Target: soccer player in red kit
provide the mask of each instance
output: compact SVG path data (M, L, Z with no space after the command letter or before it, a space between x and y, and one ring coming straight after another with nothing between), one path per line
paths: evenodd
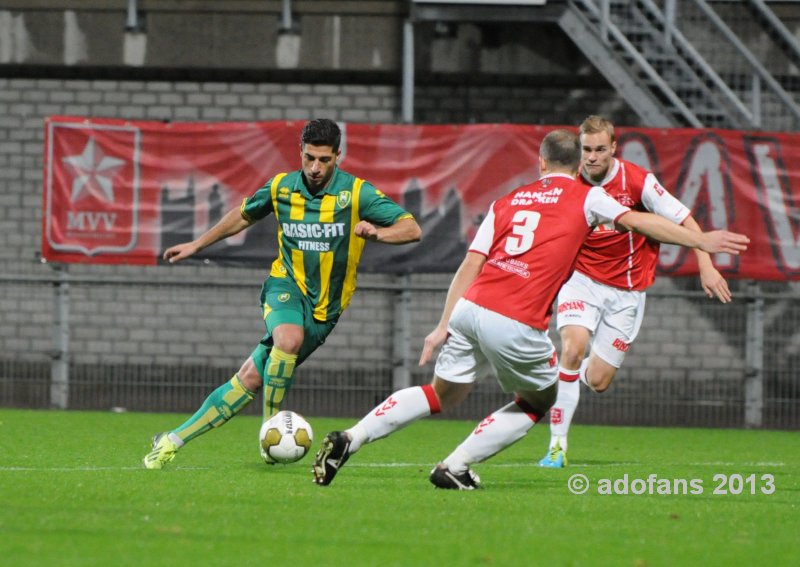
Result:
M542 178L493 202L450 286L440 323L426 338L419 365L429 361L434 349L442 345L431 384L406 388L392 394L350 429L327 433L313 463L314 478L318 485L329 485L348 458L365 444L380 439L420 418L454 407L465 399L476 379L494 373L505 392L514 394L515 400L486 417L466 440L432 470L430 480L438 488L471 490L480 484L470 465L487 459L519 439L548 411L555 399L558 385L557 356L547 333L555 295L570 275L581 244L597 224L607 223L628 230L642 231L659 240L714 251L738 252L746 247L747 237L723 231L711 233L693 232L652 214L633 212L613 199L601 187L589 187L575 180L581 155L579 137L566 130L554 130L543 138L538 161Z
M567 436L580 396L579 379L596 392L603 392L609 387L629 348L638 334L644 313L645 291L654 281L660 243L635 232L621 233L599 226L588 237L578 256L574 273L558 294L557 325L562 340L559 371L560 383L558 396L550 414L551 439L547 454L538 462L541 466L555 468L566 467ZM582 170L579 179L587 186L600 185L620 203L635 210L649 211L699 233L700 228L686 207L663 187L652 173L634 164L614 157L616 146L613 123L603 118L591 115L581 124ZM696 248L702 286L708 297L716 296L723 303L730 302L731 295L726 281L714 267L708 253ZM588 359L584 357L591 338L591 353Z

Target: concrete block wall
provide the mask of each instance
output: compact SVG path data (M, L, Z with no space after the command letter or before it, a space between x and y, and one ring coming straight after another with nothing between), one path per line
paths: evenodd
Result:
M52 273L52 268L37 262L41 231L43 119L58 114L183 121L302 120L318 116L353 122L399 122L400 87L383 85L346 85L0 78L0 260L4 277L24 275L31 280ZM256 302L265 271L192 266L147 268L72 265L68 268L71 275L124 278L128 283L118 286L91 283L70 285L72 333L70 348L72 361L79 364L144 365L195 365L217 369L226 376L247 356L264 331ZM634 125L633 116L616 95L606 91L565 93L556 89L441 86L418 91L417 110L420 122L530 122L550 124L576 124L589 112L604 112L621 124ZM680 369L733 370L742 366L742 353L731 345L731 338L703 318L692 314L693 304L685 300L665 301L662 314L652 307L625 371L655 378L686 374ZM305 366L310 370L347 364L361 368L388 369L393 363L394 296L388 293L361 289L326 345ZM49 360L53 347L53 288L47 283L16 283L5 279L0 282L0 358L6 360ZM412 351L409 355L414 364L423 339L439 318L444 297L444 291L415 293L412 303ZM251 284L246 287L189 289L143 284L160 278ZM447 287L450 275L414 275L414 283ZM359 281L369 284L394 284L391 276L363 274ZM427 380L431 369L424 369L416 379ZM661 285L669 291L673 284L665 279Z
M32 259L38 249L41 211L43 120L52 114L151 120L192 121L305 120L314 117L325 117L348 122L391 123L400 121L400 88L392 85L349 85L95 80L29 79L0 78L0 205L0 256L10 259ZM437 86L419 88L416 101L417 121L424 123L464 123L497 122L550 124L577 124L590 112L604 113L622 125L636 126L635 118L618 96L605 87L592 92L591 103L585 90L577 90L564 94L563 89L535 87L523 88Z

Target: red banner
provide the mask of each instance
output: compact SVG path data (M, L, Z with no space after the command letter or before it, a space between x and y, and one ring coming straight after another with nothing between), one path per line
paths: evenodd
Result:
M277 172L300 168L299 135L305 122L220 123L162 123L59 117L46 120L42 255L48 262L157 264L164 248L197 237ZM538 177L536 154L542 138L553 126L501 125L383 125L344 124L341 167L373 183L416 216L423 228L423 242L403 247L366 246L364 269L375 271L454 272L474 231L492 200ZM750 249L742 256L715 255L715 265L729 277L775 280L800 279L800 212L800 172L786 165L800 161L800 136L782 133L760 133L718 130L617 128L618 156L646 167L687 206L704 229L725 228L750 235ZM276 254L274 222L269 219L205 251L199 259L266 267ZM679 247L662 246L660 272L681 275L696 274L694 255Z

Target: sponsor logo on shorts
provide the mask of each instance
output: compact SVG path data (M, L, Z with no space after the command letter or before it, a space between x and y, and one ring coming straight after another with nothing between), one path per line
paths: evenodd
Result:
M565 311L572 310L576 310L585 311L585 303L582 301L566 301L558 305L558 313L561 313Z
M627 352L629 348L630 345L618 338L613 341L612 346L618 350L622 352Z
M550 410L550 423L554 425L560 425L563 421L563 411L561 408L553 407Z
M286 302L291 298L291 294L289 293L282 293L278 295L278 301L282 302Z

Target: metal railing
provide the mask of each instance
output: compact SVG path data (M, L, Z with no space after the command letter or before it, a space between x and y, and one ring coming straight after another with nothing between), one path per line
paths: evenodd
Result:
M672 126L715 127L781 130L796 129L800 123L800 107L797 102L800 87L797 82L782 80L791 74L795 59L800 51L798 43L764 3L757 0L736 3L701 0L630 0L569 0L573 16L585 18L585 23L572 25L584 35L596 34L609 53L592 61L607 58L615 59L642 91L625 97L634 108L641 107L640 114L657 114L649 108L653 101L659 101ZM606 63L609 70L618 68ZM753 27L754 20L762 24ZM613 74L608 80L615 82Z
M0 275L0 302L5 313L0 328L0 406L43 408L96 409L124 408L133 411L193 411L209 392L236 370L263 332L255 304L262 275L252 270L238 270L232 278L213 268L206 277L201 267L188 276L171 271L169 279L159 276L73 275L43 267L26 274ZM726 306L708 299L687 280L662 278L649 294L643 329L610 390L602 395L584 394L576 421L590 423L748 427L800 429L800 347L800 304L795 284L739 283L734 303ZM329 339L299 370L288 402L292 408L310 415L359 416L400 387L429 382L433 367L418 368L416 361L423 338L438 320L449 280L449 275L410 275L397 280L382 276L364 276L352 304ZM477 419L509 400L490 378L479 384L463 407L443 417ZM259 403L245 411L259 413Z

